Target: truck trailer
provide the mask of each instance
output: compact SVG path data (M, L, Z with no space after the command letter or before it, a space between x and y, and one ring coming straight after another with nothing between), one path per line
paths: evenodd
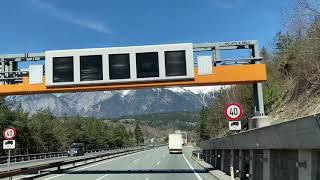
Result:
M169 152L170 154L175 153L182 153L183 140L182 135L181 133L177 133L175 134L169 134Z

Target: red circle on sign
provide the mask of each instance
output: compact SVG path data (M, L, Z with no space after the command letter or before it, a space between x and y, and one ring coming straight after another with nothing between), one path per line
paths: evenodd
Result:
M3 132L3 137L7 140L13 140L16 136L16 130L13 128L6 128ZM8 131L12 131L13 133L13 135L11 136L7 136L6 132Z
M240 119L243 115L243 109L241 105L237 103L233 102L234 103L229 103L229 104L225 106L224 110L224 114L227 118L228 119L232 121L235 121ZM238 107L240 111L238 116L234 117L231 117L228 113L227 111L230 106L236 106Z

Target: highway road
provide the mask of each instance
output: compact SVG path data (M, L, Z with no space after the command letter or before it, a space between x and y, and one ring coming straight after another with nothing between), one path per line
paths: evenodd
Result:
M106 152L106 151L91 153L87 153L83 156L78 156L72 157L64 156L47 158L41 159L37 159L26 161L16 162L12 162L10 166L11 168L10 167L11 171L13 169L23 168L37 165L41 165L44 164L57 162L62 161L66 161L80 159L87 157L92 157L109 152L111 153L119 150L111 150ZM0 171L7 171L8 166L6 162L5 164L0 164Z
M167 147L162 147L127 155L83 166L66 171L62 173L51 174L37 179L48 180L50 179L55 180L102 180L128 180L126 179L135 180L205 180L214 179L211 175L194 161L191 158L191 151L194 149L190 146L183 148L183 154L169 154Z

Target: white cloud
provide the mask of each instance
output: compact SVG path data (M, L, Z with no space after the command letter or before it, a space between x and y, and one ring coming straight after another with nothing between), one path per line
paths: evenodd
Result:
M44 1L42 0L31 0L31 3L36 7L44 11L49 15L55 17L64 21L70 23L89 29L99 32L108 34L112 33L111 29L107 26L101 22L91 20L78 17L77 17L66 10L59 8L52 4Z

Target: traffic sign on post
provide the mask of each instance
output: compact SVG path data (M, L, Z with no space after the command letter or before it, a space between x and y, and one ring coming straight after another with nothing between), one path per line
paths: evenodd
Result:
M13 140L16 136L16 130L13 128L6 128L3 132L3 138L7 140L4 140L3 143L3 149L7 149L8 151L8 173L10 170L10 161L11 163L10 156L10 149L15 149L15 140Z
M234 103L229 103L224 109L224 113L227 119L229 119L231 121L236 121L240 119L242 117L243 113L243 108L237 103L236 103L232 102Z
M236 130L241 130L241 121L229 121L229 130L233 130L231 131Z
M3 140L3 149L15 149L15 140Z
M13 128L7 128L3 131L3 135L4 139L9 140L11 140L15 138L16 134L16 130Z

